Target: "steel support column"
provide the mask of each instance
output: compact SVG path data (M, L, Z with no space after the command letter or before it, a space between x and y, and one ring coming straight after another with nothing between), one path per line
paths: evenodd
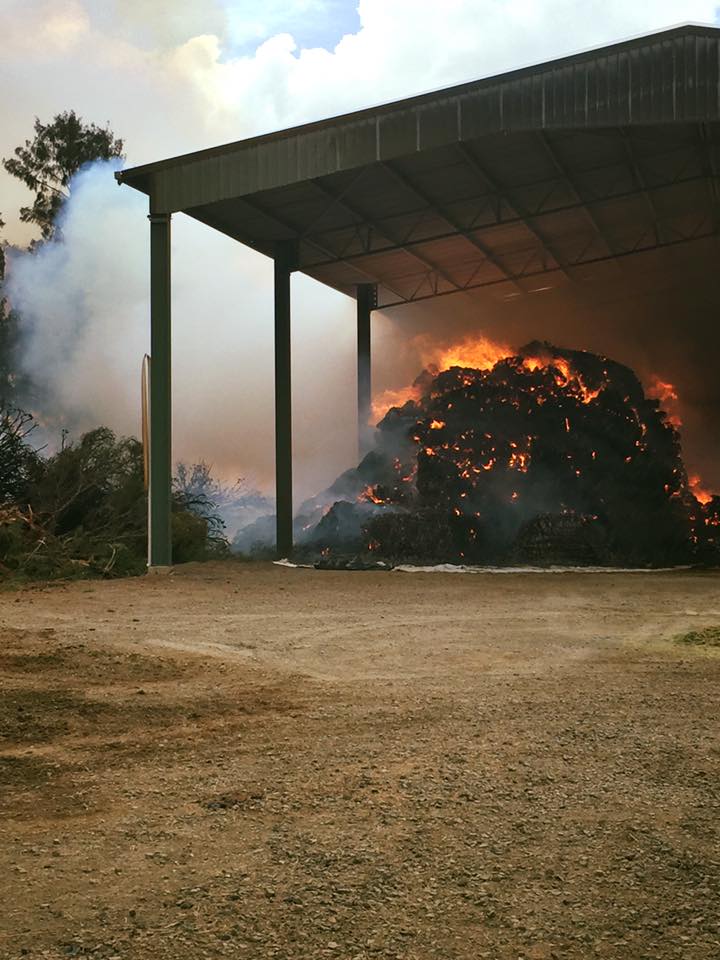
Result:
M275 440L276 462L276 550L279 558L289 557L293 546L292 434L291 369L291 310L290 287L291 273L295 265L293 251L283 245L276 254L274 264L274 340L275 362Z
M356 294L357 310L357 390L358 432L358 453L361 459L369 450L371 445L372 429L370 424L371 410L371 311L377 307L377 286L373 284L358 285Z
M171 393L171 260L170 251L171 215L151 213L149 217L151 238L151 325L149 497L148 520L148 565L149 569L169 567L172 562L171 515L171 424L172 416Z

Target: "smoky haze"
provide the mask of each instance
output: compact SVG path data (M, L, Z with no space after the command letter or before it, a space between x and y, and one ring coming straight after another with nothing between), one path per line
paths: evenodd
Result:
M62 240L44 245L35 253L14 252L8 266L8 294L22 317L22 365L43 392L32 403L52 442L66 425L75 434L104 423L122 434L139 435L140 367L143 354L149 350L149 244L145 198L115 184L113 163L98 163L77 175L61 221ZM174 458L188 461L207 460L216 474L229 482L242 475L265 491L272 491L274 470L273 395L273 271L271 261L181 215L173 218L173 306ZM295 487L299 499L318 491L356 459L354 346L355 314L353 301L298 274L293 279L293 336Z

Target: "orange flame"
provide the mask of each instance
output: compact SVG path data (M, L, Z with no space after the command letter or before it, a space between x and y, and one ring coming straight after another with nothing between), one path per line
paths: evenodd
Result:
M703 485L700 475L693 475L689 477L689 485L692 492L696 499L703 505L707 505L712 500L713 496Z
M392 407L401 407L408 401L418 401L421 396L421 388L417 385L411 385L406 387L397 389L387 389L372 399L372 415L373 423L379 422Z
M677 429L681 427L683 422L679 414L680 397L677 388L670 382L662 379L655 373L646 389L647 396L660 402L669 422ZM688 477L689 486L696 499L703 505L707 505L713 499L713 494L705 487L699 474L694 474Z
M682 427L682 420L679 414L679 396L675 387L672 383L662 380L658 375L653 374L650 382L646 389L646 393L649 398L658 400L662 404L667 417L668 422L677 428Z
M512 355L513 351L509 346L496 343L481 335L470 337L450 346L443 346L434 342L428 335L419 335L413 339L411 345L420 356L421 363L426 369L443 371L455 366L484 370L492 368L498 361ZM372 399L372 413L375 422L379 421L392 407L402 407L408 400L416 401L420 399L422 394L422 387L416 383L402 388L385 390Z
M483 370L490 369L499 361L513 354L511 347L496 343L480 335L474 338L469 337L458 343L445 348L434 349L431 356L424 360L427 365L428 360L440 370L446 370L456 366Z
M443 371L456 367L478 370L489 370L498 362L513 355L513 349L507 345L495 342L480 334L474 337L468 337L455 344L443 346L433 342L428 335L420 335L412 340L412 345L419 354L424 367L432 371ZM572 367L568 360L549 354L523 358L523 366L530 372L551 367L555 370L558 386L572 385L573 390L583 403L591 403L601 392L602 388L591 389L585 385L581 377ZM385 390L373 399L372 410L375 422L381 419L392 406L400 407L409 400L418 401L422 394L422 385L416 383L402 388ZM471 386L474 381L469 377L464 385ZM545 398L538 396L538 403L542 403Z

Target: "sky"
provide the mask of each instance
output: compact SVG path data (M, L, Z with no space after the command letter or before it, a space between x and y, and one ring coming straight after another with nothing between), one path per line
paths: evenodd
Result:
M141 0L0 0L0 86L5 92L0 137L0 158L31 136L34 117L46 121L62 110L73 109L88 121L106 124L125 141L128 165L155 160L506 70L688 21L719 23L716 0L654 0L650 5L617 0L401 0ZM44 378L54 414L85 430L101 417L119 432L137 433L137 371L147 339L147 227L143 197L114 183L110 168L99 168L77 183L68 214L73 250L49 249L35 261L14 267L27 320L27 364ZM208 459L225 475L248 474L267 488L272 476L272 412L271 271L269 261L178 215L174 220L175 304L175 456ZM351 463L354 456L354 308L350 300L298 276L294 279L297 496L308 495ZM29 196L4 170L0 174L0 212L5 221L4 238L21 247L33 237L16 213ZM376 383L392 387L393 318L377 318ZM48 344L62 344L62 365L49 362ZM327 376L316 376L317 350L321 349Z

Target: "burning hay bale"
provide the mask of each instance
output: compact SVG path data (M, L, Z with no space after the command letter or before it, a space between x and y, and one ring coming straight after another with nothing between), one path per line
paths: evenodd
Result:
M693 496L682 460L679 434L656 400L647 397L636 375L627 367L603 357L537 342L483 370L456 366L423 380L423 395L389 411L378 426L377 450L357 468L365 483L356 500L373 509L370 519L360 527L353 511L354 528L344 547L390 561L486 563L516 562L663 565L718 558L714 536L720 522L720 500L703 505ZM340 513L349 514L348 505L335 504L313 534L326 553L339 549ZM321 526L335 534L324 543Z

